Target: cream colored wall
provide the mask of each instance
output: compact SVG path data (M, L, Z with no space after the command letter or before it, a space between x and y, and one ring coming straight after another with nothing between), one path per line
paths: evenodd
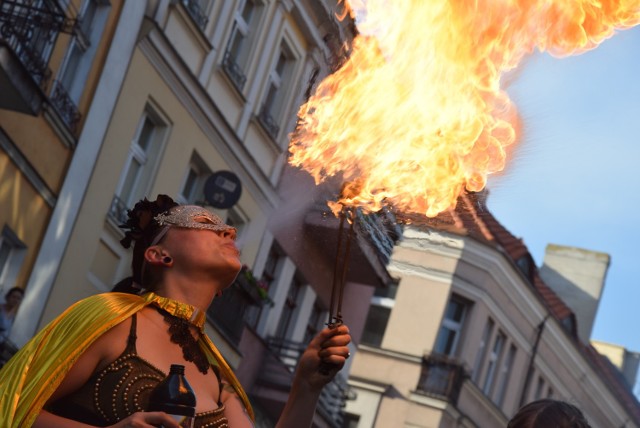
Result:
M212 47L209 42L195 25L195 24L183 7L170 7L168 17L164 28L165 34L190 69L194 74L198 74L201 68L206 56Z
M447 302L450 290L450 284L414 276L405 275L400 278L394 309L390 316L381 346L383 348L418 356L422 356L433 348L438 329L433 327L440 324Z
M217 103L220 107L220 111L230 125L235 128L239 123L245 100L232 85L231 80L222 72L212 73L206 86L206 90L209 96L215 97Z
M56 195L59 191L72 153L42 116L35 117L6 110L1 110L0 115L0 126L11 139L20 149L21 153L38 173L45 183Z
M122 276L128 273L129 254L118 246L114 226L105 219L127 157L130 145L145 105L150 101L160 108L171 123L169 136L148 195L153 199L159 192L175 196L179 191L193 151L196 150L212 171L230 168L215 147L219 142L216 135L205 135L181 103L176 99L173 91L158 75L145 56L138 49L133 57L115 110L98 160L58 275L54 284L41 324L46 323L76 300L104 290L97 287L90 282L89 270L92 269L93 278L106 278L117 258L122 257L118 270ZM266 217L260 210L255 198L245 189L238 205L252 219L242 257L244 263L251 263L255 257L259 241L266 223Z
M459 418L468 422L473 421L473 428L482 427L490 428L497 427L507 427L508 416L495 407L489 399L482 392L477 386L469 382L465 382L461 389L457 407L460 411Z
M395 307L399 310L392 310L381 346L380 347L417 356L421 356L431 351L434 345L440 323L449 298L451 287L450 272L454 265L451 259L434 254L426 257L424 252L412 246L408 240L399 244L394 250L389 268L390 275L399 278L398 290L395 301Z
M356 397L352 400L347 400L345 411L352 414L359 415L358 428L369 428L373 427L377 414L376 412L379 407L384 391L384 387L379 386L371 387L350 381L350 385Z
M378 413L373 427L377 428L400 427L423 428L444 428L456 426L447 424L446 414L441 409L424 406L391 394L384 396L380 404Z
M15 286L24 287L30 273L51 212L51 209L18 169L5 152L0 150L0 229L6 225L20 238L27 248L25 258L14 284L7 284L7 286Z
M393 389L406 396L411 391L415 390L421 371L421 358L418 357L382 351L364 346L360 346L352 364L350 375L357 379L363 379L376 384L393 385Z

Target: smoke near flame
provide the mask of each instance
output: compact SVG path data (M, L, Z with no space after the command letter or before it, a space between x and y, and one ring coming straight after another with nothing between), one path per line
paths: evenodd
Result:
M453 206L462 190L478 191L484 189L488 174L502 170L506 160L506 148L518 140L518 117L515 107L501 86L501 78L537 49L559 57L577 54L596 47L616 31L640 24L640 0L351 0L345 4L345 12L355 16L359 33L350 47L350 56L340 69L323 80L299 111L299 124L290 141L290 163L308 171L318 184L331 176L339 176L347 183L355 183L339 201L339 205L361 207L367 211L377 211L384 205L393 205L398 211L424 214L431 217Z

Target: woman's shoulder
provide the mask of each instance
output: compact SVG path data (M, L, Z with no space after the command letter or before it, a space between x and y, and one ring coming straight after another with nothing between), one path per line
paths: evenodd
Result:
M115 313L145 304L144 300L141 296L132 294L112 292L95 294L75 302L66 310L64 315L68 315L74 313L82 313L87 312L95 314L100 313Z

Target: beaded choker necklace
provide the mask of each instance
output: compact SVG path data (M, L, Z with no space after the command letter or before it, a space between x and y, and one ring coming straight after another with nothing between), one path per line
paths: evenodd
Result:
M204 326L206 319L206 313L191 305L168 298L156 295L155 294L151 303L164 311L174 317L184 320L198 328L199 332L204 332Z

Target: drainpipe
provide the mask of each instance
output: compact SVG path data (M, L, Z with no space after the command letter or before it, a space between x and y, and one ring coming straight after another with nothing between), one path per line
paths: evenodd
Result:
M526 394L529 388L533 371L534 360L536 356L539 344L546 322L549 317L548 313L537 327L537 333L534 345L533 345L531 357L528 366L526 376L521 395L520 400L519 407L521 407L525 404Z

